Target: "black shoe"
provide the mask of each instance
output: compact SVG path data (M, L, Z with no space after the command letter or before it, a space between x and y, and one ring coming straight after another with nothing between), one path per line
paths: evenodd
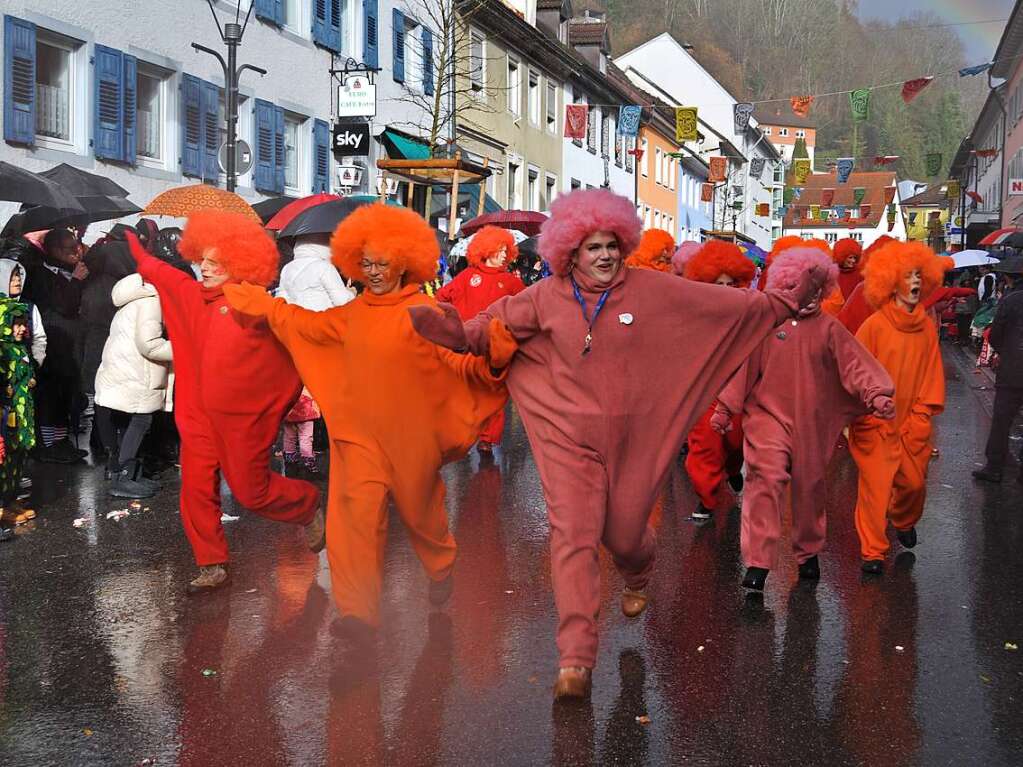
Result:
M744 479L741 474L737 474L729 477L727 481L730 487L736 495L741 494L744 487Z
M871 575L883 575L883 560L864 560L861 565L861 569L864 574Z
M798 569L800 579L811 580L820 580L821 574L818 556L815 555L801 564Z
M451 596L453 589L453 573L449 573L447 577L440 581L431 581L429 585L429 601L434 607L439 607L445 604Z
M12 540L14 537L14 532L12 529L5 527L0 527L0 542L6 542Z
M46 446L39 445L31 451L31 455L33 459L40 463L61 464L68 464L75 463L80 459L77 457L71 458L59 449L55 449L57 445Z
M917 535L915 527L905 530L896 530L896 537L902 546L907 549L913 549L917 544Z
M1002 471L986 467L973 471L972 475L975 479L987 482L996 483L1000 483L1002 480Z
M712 518L713 510L706 507L699 501L696 509L691 516L695 520L708 520Z
M138 499L149 498L156 494L159 486L141 477L141 468L138 461L129 461L118 474L108 489L108 493L111 497Z
M49 449L56 455L60 456L68 463L73 463L81 460L88 455L88 451L79 449L73 445L69 439L66 438L51 445Z
M741 585L747 589L758 591L763 591L764 589L769 570L759 567L748 567Z

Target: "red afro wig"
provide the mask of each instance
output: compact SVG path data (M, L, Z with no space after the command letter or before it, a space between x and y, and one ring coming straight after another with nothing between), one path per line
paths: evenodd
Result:
M684 241L679 246L672 258L671 267L674 274L683 277L686 264L701 248L701 243L694 241Z
M576 190L557 198L551 206L551 217L542 225L539 247L540 256L547 262L553 273L559 276L566 276L571 271L573 258L577 249L586 238L599 231L613 232L617 238L620 252L627 257L637 247L641 236L642 224L637 215L632 201L603 189Z
M768 273L766 289L785 290L793 289L798 283L801 275L814 266L820 267L827 275L822 292L822 297L830 296L838 286L839 269L837 264L818 248L801 246L795 246L787 249L778 254Z
M437 277L440 250L434 231L420 215L408 209L375 202L358 208L340 223L330 240L333 264L349 279L363 281L364 275L360 263L364 255L387 259L405 273L403 283L424 283Z
M186 260L196 263L201 262L207 249L216 250L216 258L232 280L245 281L265 287L274 282L278 275L279 254L273 241L256 219L237 213L210 210L197 212L189 217L178 245L179 252Z
M633 268L644 268L658 271L669 272L671 268L670 260L660 262L656 259L663 258L663 253L667 251L669 260L675 249L674 239L669 232L659 229L651 229L644 232L637 248L628 258L626 265Z
M855 256L859 259L862 255L863 250L860 242L850 237L841 239L836 242L833 247L833 255L835 263L840 265L848 258ZM860 265L858 260L857 266Z
M878 309L891 300L898 289L907 272L919 269L922 276L921 301L925 300L942 283L946 267L946 263L924 244L917 242L905 243L893 240L873 252L864 268L864 294L871 305Z
M713 284L721 274L726 274L735 279L738 287L746 288L755 276L756 268L752 261L745 257L736 244L722 240L712 239L705 243L686 265L684 276L691 280Z
M476 267L498 252L502 247L506 247L507 255L506 264L512 264L518 257L518 249L514 237L509 230L496 226L485 226L474 235L469 244L466 255L469 264Z

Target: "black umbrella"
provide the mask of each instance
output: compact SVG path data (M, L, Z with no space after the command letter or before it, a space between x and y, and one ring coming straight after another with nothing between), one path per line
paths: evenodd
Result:
M255 211L262 221L264 225L270 221L279 211L295 200L295 198L287 197L274 197L255 204L252 206Z
M90 222L89 215L79 207L73 208L60 208L49 206L32 206L12 216L5 225L0 236L9 237L35 231L59 228L86 226Z
M31 205L46 206L61 210L84 212L75 197L56 182L6 162L0 161L0 200L19 202Z
M128 196L128 191L107 177L85 171L70 165L63 163L37 174L58 184L75 197L107 196L111 197L124 198Z
M343 198L339 200L332 200L310 208L304 211L297 216L279 233L279 237L295 237L316 234L330 234L336 229L339 223L355 210L364 205L371 203L367 200L357 200L350 198Z
M1011 256L992 266L992 269L997 272L1012 274L1023 274L1023 256Z

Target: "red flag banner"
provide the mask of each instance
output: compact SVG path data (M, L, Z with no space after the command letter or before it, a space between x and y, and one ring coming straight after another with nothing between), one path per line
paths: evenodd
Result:
M877 165L885 166L893 164L901 158L899 156L886 155L882 156L874 156L874 164Z
M709 170L708 181L712 183L719 183L726 180L727 170L727 158L720 156L716 156L709 159Z
M967 191L965 195L978 204L983 204L984 200L983 196L976 192L971 191Z
M758 216L763 217L770 215L770 203L758 203L757 205L756 212Z
M792 110L796 115L804 118L808 117L811 106L814 100L814 96L809 95L790 97L790 103Z
M884 200L886 205L890 205L894 200L897 187L891 186L893 187L886 187L884 190Z
M998 148L989 148L983 149L973 150L973 154L979 157L988 158L996 156L998 152Z
M821 200L822 206L826 207L830 207L832 204L834 199L835 189L831 188L822 188Z
M902 95L903 101L907 104L911 102L925 88L933 81L934 77L924 77L906 81L902 85Z
M576 140L584 140L586 136L588 117L588 104L570 104L566 106L566 114L564 132L564 137Z
M701 187L701 202L712 202L714 195L714 184L710 183L704 183Z

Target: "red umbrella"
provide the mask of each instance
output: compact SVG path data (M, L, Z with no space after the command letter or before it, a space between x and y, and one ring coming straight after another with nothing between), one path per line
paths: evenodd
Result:
M979 243L980 246L994 246L1006 244L1005 240L1012 235L1023 231L1015 227L1007 227L998 229L984 237Z
M268 222L265 226L266 230L279 231L285 228L297 215L310 208L329 201L340 199L339 195L324 193L320 193L295 200L278 211Z
M472 219L462 225L460 232L463 235L469 235L488 225L493 225L508 229L515 229L530 237L538 235L542 224L548 219L547 215L538 212L515 210L507 210L482 215Z

